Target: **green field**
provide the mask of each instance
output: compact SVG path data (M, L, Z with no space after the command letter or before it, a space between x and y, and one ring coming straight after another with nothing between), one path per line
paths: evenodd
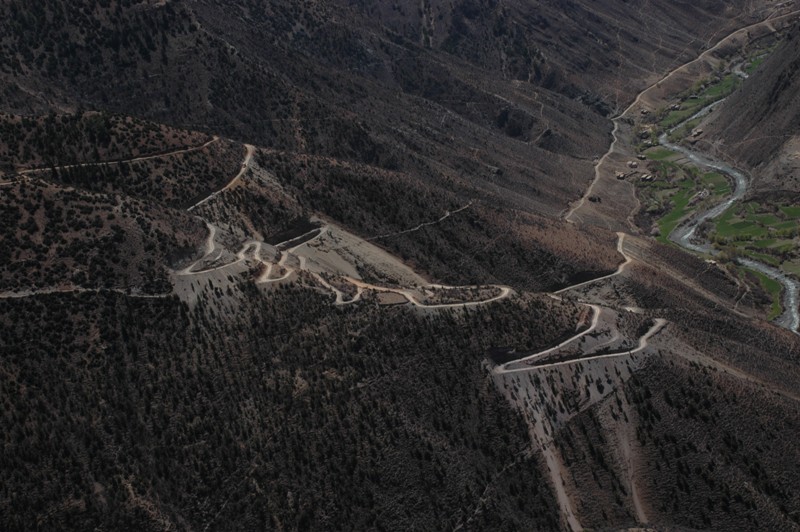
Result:
M734 74L729 74L723 78L720 82L712 85L705 90L701 97L707 98L707 103L711 103L724 97L732 93L740 83L739 77Z
M712 196L723 196L731 193L731 187L725 176L716 172L701 173L698 169L692 166L683 166L669 159L680 156L680 154L661 147L653 147L645 152L646 157L652 162L649 167L657 178L652 181L636 183L645 204L649 204L653 212L663 211L668 204L668 211L657 221L660 231L659 241L669 244L668 235L686 215L690 214L695 207L688 204L694 195L706 188Z
M800 246L797 239L800 234L800 206L763 204L753 200L732 206L713 222L710 239L719 248L733 256L745 256L773 266L800 277ZM649 161L648 168L655 176L655 180L637 183L643 205L647 205L647 213L664 213L656 222L660 231L659 242L670 244L669 235L679 223L696 209L705 209L713 200L703 200L690 204L697 193L706 189L713 198L722 198L731 194L732 186L727 177L717 172L701 173L696 167L679 165L674 160L681 160L681 155L662 147L653 147L644 152ZM690 135L703 119L687 120L701 109L731 94L742 82L737 75L730 73L713 83L699 82L690 90L681 95L680 109L661 112L658 116L658 126L661 131L676 128L669 138L673 142L679 142ZM774 319L782 313L782 284L759 272L752 271L765 291L772 298L768 319ZM755 70L765 58L763 54L750 60L744 69L748 72Z
M763 55L752 60L748 66L743 69L747 74L752 74L763 62L767 55Z
M800 271L800 251L794 239L800 232L800 207L792 205L777 206L752 201L733 206L715 220L710 240L718 247L781 268L783 263L795 260ZM682 220L698 208L705 208L708 202L689 205L694 195L703 190L708 190L712 197L721 198L731 194L732 185L725 176L718 172L706 172L701 174L695 167L680 165L669 159L676 154L664 148L651 148L645 152L650 162L650 168L656 177L653 181L636 183L643 201L650 212L664 213L656 222L660 231L658 241L669 244L669 235Z
M782 269L793 275L800 277L800 259L795 261L787 261L782 265Z
M767 226L771 226L775 225L781 221L773 214L762 214L760 215L753 215L752 219L758 223Z
M680 110L670 111L665 118L660 121L659 124L663 129L669 129L681 123L701 109L706 104L705 100L697 99L693 99L685 101Z
M749 60L749 64L742 69L748 74L752 74L764 61L770 54L776 48L777 44L772 44L772 45L755 53L750 55Z
M678 125L706 106L725 97L733 92L741 82L738 76L734 74L728 74L715 83L709 84L703 89L697 92L699 89L691 91L680 105L682 109L669 111L659 122L661 129L669 129ZM689 122L689 132L693 126Z
M668 139L673 143L680 142L680 140L689 136L696 126L697 127L702 121L704 117L700 117L687 121L684 123L673 132L668 135Z
M751 250L747 250L747 255L752 258L759 261L776 267L780 267L780 261L773 256L757 252Z
M768 320L772 320L780 316L783 310L781 299L782 287L780 283L761 273L753 270L748 270L759 278L760 283L763 289L769 294L772 299Z
M671 211L657 221L659 227L660 233L658 240L665 244L669 244L669 235L678 224L683 217L689 212L688 205L689 201L694 194L694 190L693 183L687 179L680 183L681 189L671 197L673 207Z
M785 231L787 230L792 231L796 231L799 223L795 220L790 220L778 223L773 227L779 231Z
M651 160L657 161L661 161L669 158L678 154L670 150L663 148L654 148L646 152L646 157Z
M713 195L718 196L723 196L731 193L731 186L727 179L722 174L715 172L704 173L701 179L702 183L706 186Z
M783 213L792 218L800 219L800 206L784 206L779 208Z
M800 212L794 207L776 207L769 205L763 205L756 202L748 202L729 209L717 219L712 240L719 245L733 245L738 253L789 271L784 265L799 259L798 246L794 239L800 227Z

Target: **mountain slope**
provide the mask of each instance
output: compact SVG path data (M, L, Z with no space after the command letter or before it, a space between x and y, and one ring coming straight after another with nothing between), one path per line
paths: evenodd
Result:
M14 529L556 530L635 528L797 529L797 516L798 338L762 320L760 293L728 270L641 237L561 220L568 202L583 195L596 157L610 146L610 116L628 104L636 92L729 31L774 11L773 2L700 0L695 2L551 1L362 2L79 0L28 3L12 0L0 4L0 215L9 230L0 239L0 415L6 428L0 466L0 527Z
M759 192L771 192L782 191L794 193L800 192L800 179L797 153L800 146L800 129L797 118L800 113L800 33L795 27L779 44L776 50L768 55L763 62L742 85L741 89L732 95L707 124L704 143L727 159L753 169L754 187Z
M555 214L580 193L591 171L591 158L603 151L609 128L601 116L619 108L636 90L633 80L654 79L726 29L756 15L759 4L711 0L672 7L658 3L643 11L617 0L596 4L459 2L452 7L426 4L420 21L417 3L397 4L393 11L327 2L299 6L291 2L164 3L138 2L127 8L74 0L67 10L60 2L46 2L34 13L17 0L2 5L4 63L0 79L6 111L22 113L87 106L146 117L195 129L199 127L264 146L356 161L402 171L417 179L442 184L461 174L487 194L502 195L533 211ZM489 42L485 50L461 43ZM613 87L613 93L597 93L595 87ZM587 20L585 29L575 20Z

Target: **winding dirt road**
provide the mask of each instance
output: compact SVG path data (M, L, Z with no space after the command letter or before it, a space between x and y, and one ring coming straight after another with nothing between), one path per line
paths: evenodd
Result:
M415 307L429 309L465 308L492 303L509 297L514 291L509 287L500 285L470 286L451 286L435 284L428 284L427 288L444 290L453 289L466 289L493 288L500 291L497 295L487 299L454 303L430 304L419 301L411 289L388 287L371 284L348 276L340 277L343 281L356 287L356 294L351 299L345 299L345 293L334 286L319 273L308 268L306 256L298 254L297 250L324 236L329 230L329 226L323 226L298 237L276 244L274 248L280 248L295 240L316 232L313 237L281 252L281 256L276 264L261 257L261 248L265 243L253 240L246 241L236 255L236 260L217 266L196 271L197 265L209 259L217 249L215 243L216 227L206 221L210 233L206 239L205 252L202 257L185 268L174 273L182 276L199 275L224 269L247 260L248 256L263 265L265 269L256 280L257 284L273 283L285 280L297 272L307 272L321 285L334 294L336 306L351 304L359 301L366 290L399 294ZM284 270L284 274L277 278L270 277L276 268ZM294 256L300 267L287 266L287 262Z
M563 361L544 364L532 364L524 368L502 369L507 365L521 362L525 360L534 360L551 352L553 349L546 350L517 361L511 361L501 366L497 366L494 370L495 373L502 374L522 372L543 369L596 360L629 356L641 352L649 346L649 340L664 328L668 322L663 319L659 318L655 320L654 324L640 339L637 347L630 350L624 350ZM571 341L578 338L574 337Z
M0 299L18 299L45 295L58 294L83 293L116 293L124 295L128 297L144 299L158 299L170 297L173 293L153 294L143 294L129 291L117 288L97 288L72 287L68 288L49 288L37 290L10 291L0 293Z
M218 141L219 137L215 135L209 140L201 145L178 149L173 151L165 152L125 159L118 159L105 161L81 163L51 167L45 167L25 169L15 173L15 175L21 177L35 173L50 171L53 169L60 170L65 170L77 168L100 166L117 165L125 163L132 163L168 157L201 150ZM5 184L15 182L13 181L8 181L0 184Z
M216 227L208 222L205 222L209 231L209 234L206 240L205 251L204 255L199 259L177 273L180 275L190 275L194 273L200 273L198 272L193 272L193 268L199 263L211 255L215 249L215 245L214 238L216 234Z
M525 357L507 362L494 368L494 372L498 374L511 373L533 369L534 366L523 368L508 369L508 365L521 364L536 360L557 351L566 346L576 341L595 330L598 324L601 311L601 307L597 305L587 305L591 308L593 315L590 327L555 346Z
M188 208L187 211L191 212L195 208L207 202L223 192L230 189L239 181L249 168L250 163L255 152L255 146L249 144L245 144L246 154L241 166L240 171L221 189L211 194Z
M592 194L595 185L599 180L601 167L605 161L613 152L618 141L617 133L619 128L619 119L623 116L634 106L638 103L641 93L633 103L632 103L619 115L612 119L614 126L612 130L612 142L608 150L598 161L594 169L594 177L592 181L584 194L580 199L566 214L564 218L567 222L574 223L573 217L576 211L581 208Z
M524 357L495 366L492 371L496 374L503 374L530 371L536 369L565 365L585 361L626 356L640 352L648 346L649 339L660 331L669 322L660 318L656 319L653 326L639 339L638 347L631 350L621 350L610 353L578 358L566 361L544 364L535 364L536 361L573 343L596 330L602 309L598 304L580 303L591 309L593 315L590 327L555 346ZM618 267L616 271L608 275L567 287L551 294L554 299L561 300L559 294L619 275L624 272L626 268L634 259L624 251L624 245L625 233L618 232L617 250L625 259ZM524 367L508 368L513 365L524 364L529 362L535 362ZM596 346L595 349L603 346Z
M472 307L486 304L498 301L506 298L514 292L510 287L499 285L486 285L481 288L495 288L501 290L498 295L488 299L475 301L440 304L429 304L423 303L416 299L412 291L407 289L384 287L367 283L352 278L346 277L347 281L359 288L381 292L396 293L406 298L409 303L419 308L431 309L458 308ZM452 287L440 285L429 285L428 288L454 289L465 288L477 288L473 286L465 287Z
M613 273L561 289L553 293L556 295L594 283L600 281L616 276L621 274L633 260L624 250L624 241L626 234L621 232L617 232L618 239L617 246L617 251L623 256L624 260Z
M612 119L614 126L612 130L612 141L607 152L599 159L594 169L594 177L586 191L577 203L566 212L564 219L571 223L575 223L574 217L577 210L584 206L587 199L591 196L595 186L599 180L603 164L614 151L619 140L617 136L619 128L619 121L632 109L641 102L643 97L652 90L657 89L665 82L680 72L705 59L737 36L746 34L757 27L770 24L800 15L800 10L796 10L776 17L774 11L765 19L736 30L719 40L716 45L706 50L695 59L677 67L667 73L661 78L640 92L630 105Z
M781 15L772 12L763 20L738 29L719 40L717 44L705 51L696 58L671 70L654 83L642 90L624 110L613 118L612 140L606 153L599 159L594 168L594 177L580 200L567 211L563 218L568 222L582 221L577 211L584 206L588 198L592 195L596 185L600 180L604 163L615 151L620 140L618 134L621 119L640 103L650 91L659 90L664 82L708 58L719 49L738 36L747 35L751 30L765 25L770 31L775 31L773 24L800 15L800 9ZM537 359L550 353L578 339L594 329L599 313L599 307L591 305L595 315L593 326L556 347L545 350L516 361L508 362L495 368L495 373L506 373L520 371L528 371L535 368L551 367L586 360L624 356L638 352L647 347L648 340L662 329L667 322L659 318L648 332L640 340L639 347L630 351L623 351L568 361L527 368L508 369L509 365ZM631 263L632 259L624 250L625 233L618 232L617 250L622 254L625 260L614 273L556 291L550 296L560 299L559 294L605 279L618 275ZM746 76L738 65L739 70L738 74L742 77Z

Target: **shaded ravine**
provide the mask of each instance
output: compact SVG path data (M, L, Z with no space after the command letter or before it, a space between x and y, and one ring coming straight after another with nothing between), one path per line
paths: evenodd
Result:
M669 142L668 135L687 121L706 114L725 100L720 100L707 106L674 128L659 137L659 143L666 148L682 154L697 166L717 171L729 176L734 184L733 193L722 202L698 215L693 216L685 223L681 224L670 233L668 238L683 248L702 254L717 255L721 252L716 249L706 240L697 236L697 230L704 222L717 218L735 203L743 199L751 180L746 174L724 163L680 145ZM738 258L734 261L740 265L758 271L783 285L783 313L776 319L775 323L798 334L800 327L800 283L778 269L761 262L747 258Z

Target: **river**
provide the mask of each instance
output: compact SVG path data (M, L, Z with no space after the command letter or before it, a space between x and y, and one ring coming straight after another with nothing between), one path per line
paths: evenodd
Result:
M666 132L659 137L659 143L664 147L682 154L698 167L723 173L733 181L734 187L733 193L722 202L699 214L693 216L686 222L675 228L669 235L670 240L691 251L704 254L715 255L720 253L705 239L701 239L697 234L697 230L704 222L717 218L735 203L743 199L751 180L745 173L709 156L670 142ZM737 258L736 262L743 266L757 271L775 280L783 285L783 304L784 312L774 321L779 325L799 334L800 324L800 283L777 268L749 258ZM671 130L670 133L688 121L706 114L725 100L719 100L702 109Z

